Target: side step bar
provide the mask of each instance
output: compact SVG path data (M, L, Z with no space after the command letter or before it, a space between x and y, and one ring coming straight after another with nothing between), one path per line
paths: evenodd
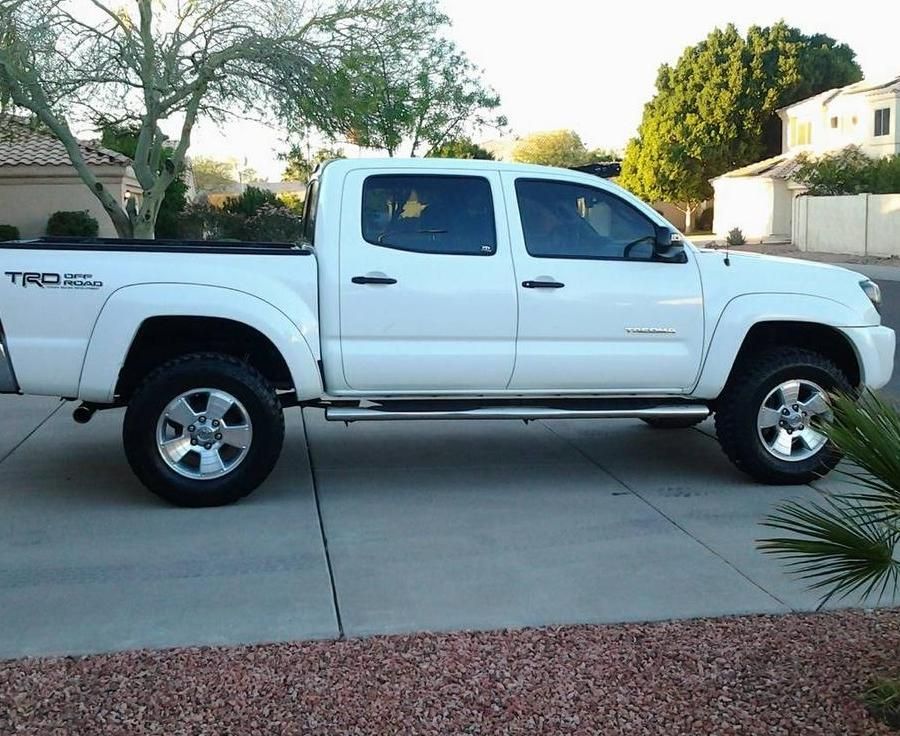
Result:
M342 422L400 420L513 419L525 420L552 419L640 418L706 418L710 413L709 407L698 404L679 404L635 407L581 408L575 406L568 408L514 405L505 407L501 405L487 407L444 409L435 408L423 409L392 409L388 407L326 407L325 420Z

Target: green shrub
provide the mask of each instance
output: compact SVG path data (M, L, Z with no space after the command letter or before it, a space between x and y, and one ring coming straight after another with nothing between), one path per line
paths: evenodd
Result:
M301 219L283 206L264 205L258 212L246 221L245 231L247 238L251 240L265 242L295 242L300 239L302 231Z
M740 228L734 228L728 232L726 239L727 244L731 246L737 246L745 244L746 240Z
M838 152L825 154L816 158L806 155L798 157L800 166L794 178L808 187L809 194L816 196L841 195L865 193L879 194L900 192L900 154L879 158L872 158L863 153L858 147L849 146Z
M264 205L270 205L276 207L280 204L275 194L268 190L262 189L252 186L248 186L241 194L236 197L230 197L224 201L222 209L227 213L242 215L249 218L256 214Z
M86 211L58 211L53 213L47 221L46 231L47 236L75 236L90 237L97 236L99 229L98 221Z
M4 224L0 224L0 241L5 241L20 240L20 232L16 226Z
M210 240L243 239L246 218L240 215L230 213L204 202L190 203L177 217L176 232L176 237L186 240Z

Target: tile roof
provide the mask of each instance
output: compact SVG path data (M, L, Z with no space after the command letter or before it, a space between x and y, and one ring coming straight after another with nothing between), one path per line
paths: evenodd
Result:
M68 155L61 141L48 132L33 129L27 122L19 118L5 116L0 118L0 167L13 166L71 166ZM110 165L127 166L132 163L128 157L93 143L80 141L79 145L87 164L97 166Z
M791 179L801 166L796 157L790 154L782 154L722 174L720 178L730 178L759 176L780 179Z

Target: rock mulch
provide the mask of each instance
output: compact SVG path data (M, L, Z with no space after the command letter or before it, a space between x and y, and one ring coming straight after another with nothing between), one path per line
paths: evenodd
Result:
M245 736L280 734L479 734L726 735L887 734L891 731L868 716L857 695L872 674L900 673L900 609L875 612L850 611L818 615L759 616L632 625L582 626L479 633L425 634L340 641L130 652L73 658L24 659L0 662L0 734L226 735Z

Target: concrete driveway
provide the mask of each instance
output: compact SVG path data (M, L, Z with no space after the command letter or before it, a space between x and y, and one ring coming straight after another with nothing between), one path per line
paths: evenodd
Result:
M169 507L144 490L129 472L120 444L121 411L100 412L86 428L72 423L72 405L39 398L0 397L0 657L104 651L130 648L255 642L413 631L641 620L812 609L817 600L753 546L764 531L757 522L781 498L815 496L815 487L773 488L754 484L731 467L718 448L709 423L690 430L657 432L636 421L470 422L327 424L317 411L290 410L284 455L272 477L243 503L220 509L188 510ZM900 305L900 284L888 284L886 298ZM841 481L834 475L823 484L834 489Z

